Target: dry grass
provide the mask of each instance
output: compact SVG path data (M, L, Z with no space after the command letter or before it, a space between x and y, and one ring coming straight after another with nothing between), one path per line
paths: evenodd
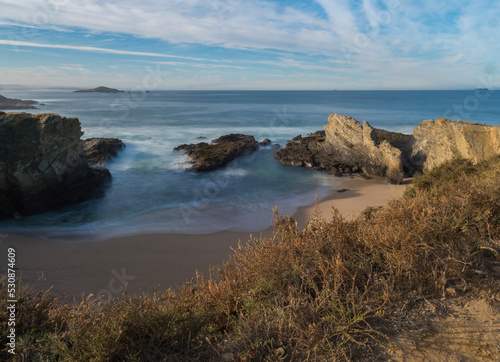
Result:
M380 331L386 316L401 308L407 301L420 296L441 296L448 285L460 286L460 290L489 288L493 285L498 286L500 253L500 158L494 158L479 165L457 160L421 177L402 200L394 201L380 210L373 210L353 221L346 221L337 213L327 220L317 216L305 230L300 230L291 217L276 215L274 237L250 240L235 251L229 262L179 289L135 297L125 296L106 303L89 299L72 306L61 304L59 298L48 294L35 294L27 288L21 288L18 305L18 360L109 361L212 360L364 360L376 358L379 351L390 347L387 339ZM8 329L2 313L1 326L3 334ZM1 293L5 294L5 277L1 282ZM10 358L4 348L0 357ZM5 299L1 299L0 308L5 309Z

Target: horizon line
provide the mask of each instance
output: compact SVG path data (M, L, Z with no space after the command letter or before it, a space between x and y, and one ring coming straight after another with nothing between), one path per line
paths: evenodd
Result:
M485 90L494 91L496 88L480 88L474 87L468 88L446 89L368 89L335 89L337 88L329 89L218 89L214 88L208 89L196 88L198 89L190 88L168 89L135 89L107 87L109 88L118 89L125 92L138 92L145 91L150 92L167 91L178 91L182 92L195 91L213 91L236 92L240 91L261 92L269 91L284 92L290 92L299 91L304 92L311 91L318 92L325 91L323 92L346 91L381 91L379 92L388 91L466 91ZM38 86L32 85L10 84L4 85L0 84L0 91L40 90L79 90L96 88L101 86L91 87L79 87L57 86ZM7 89L9 88L19 88L17 89Z

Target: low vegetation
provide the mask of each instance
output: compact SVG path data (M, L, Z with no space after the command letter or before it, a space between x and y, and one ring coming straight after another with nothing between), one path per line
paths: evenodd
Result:
M250 240L235 250L229 262L179 289L139 296L125 296L108 302L89 299L73 305L61 304L59 297L21 286L18 299L17 360L119 361L202 360L369 360L391 351L389 319L411 300L444 296L447 288L453 287L458 293L487 293L498 289L500 277L500 156L477 165L464 160L455 160L417 179L404 197L380 209L372 209L352 221L346 221L337 213L316 217L306 229L300 231L292 217L276 215L274 237ZM2 340L6 340L7 321L2 313L1 322ZM6 295L6 278L1 280L1 294ZM1 298L0 309L6 310L6 300ZM5 347L0 358L10 359Z

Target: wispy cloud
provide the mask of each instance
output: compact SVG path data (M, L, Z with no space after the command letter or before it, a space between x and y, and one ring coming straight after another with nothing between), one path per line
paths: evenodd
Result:
M248 69L247 67L239 66L228 64L198 63L175 62L168 62L159 61L155 62L150 62L153 64L170 65L175 66L186 66L186 65L194 67L203 68L228 68L244 70L242 69Z
M146 52L130 51L106 48L93 47L85 46L81 46L58 44L49 44L28 42L11 40L0 40L0 44L6 45L10 45L14 47L32 47L41 48L64 49L81 51L98 53L102 53L124 55L131 55L147 57L176 58L192 60L199 61L211 61L216 62L219 60L211 59L206 59L191 57L185 57L176 55L164 54L160 53Z
M373 86L377 84L400 86L405 83L422 84L426 78L426 86L439 83L458 87L474 81L477 71L488 64L500 64L500 43L497 38L500 30L500 2L493 0L438 2L430 0L414 1L392 0L297 0L290 2L283 0L146 0L0 0L0 45L23 48L65 50L132 57L155 58L168 58L162 65L208 69L213 69L213 80L220 76L217 72L242 70L241 79L251 79L251 84L266 84L271 69L279 67L295 76L324 78L324 88L336 80L340 72L351 77L345 84L351 86ZM457 71L467 73L457 80ZM340 84L334 83L331 88L343 88Z

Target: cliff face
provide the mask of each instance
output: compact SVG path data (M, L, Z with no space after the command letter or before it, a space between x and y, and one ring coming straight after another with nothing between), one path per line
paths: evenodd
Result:
M336 114L331 114L328 119L329 124L325 125L326 140L335 153L335 158L339 161L348 165L358 166L366 174L382 176L389 175L395 179L399 179L403 177L408 151L411 149L411 144L413 140L412 136L373 128L365 121L362 126L358 121L353 118Z
M465 158L470 159L474 162L480 161L500 153L500 126L491 126L463 121L453 121L443 118L439 118L435 120L427 120L422 122L414 129L413 134L416 141L412 150L412 162L420 169L425 172L433 168L446 161L459 156Z
M0 218L8 217L16 214L25 215L40 213L59 206L83 201L91 197L94 189L110 176L108 169L91 169L81 155L82 145L80 139L82 134L79 119L63 117L55 114L40 114L34 115L23 113L6 113L0 112Z
M366 174L388 176L395 179L401 179L403 175L410 176L417 171L425 172L439 165L456 157L463 157L476 162L500 153L500 126L492 126L462 121L453 121L443 118L423 121L414 130L412 136L373 128L365 121L362 125L352 118L332 113L328 118L329 124L325 125L326 141L335 152L335 158L349 165L358 165Z

